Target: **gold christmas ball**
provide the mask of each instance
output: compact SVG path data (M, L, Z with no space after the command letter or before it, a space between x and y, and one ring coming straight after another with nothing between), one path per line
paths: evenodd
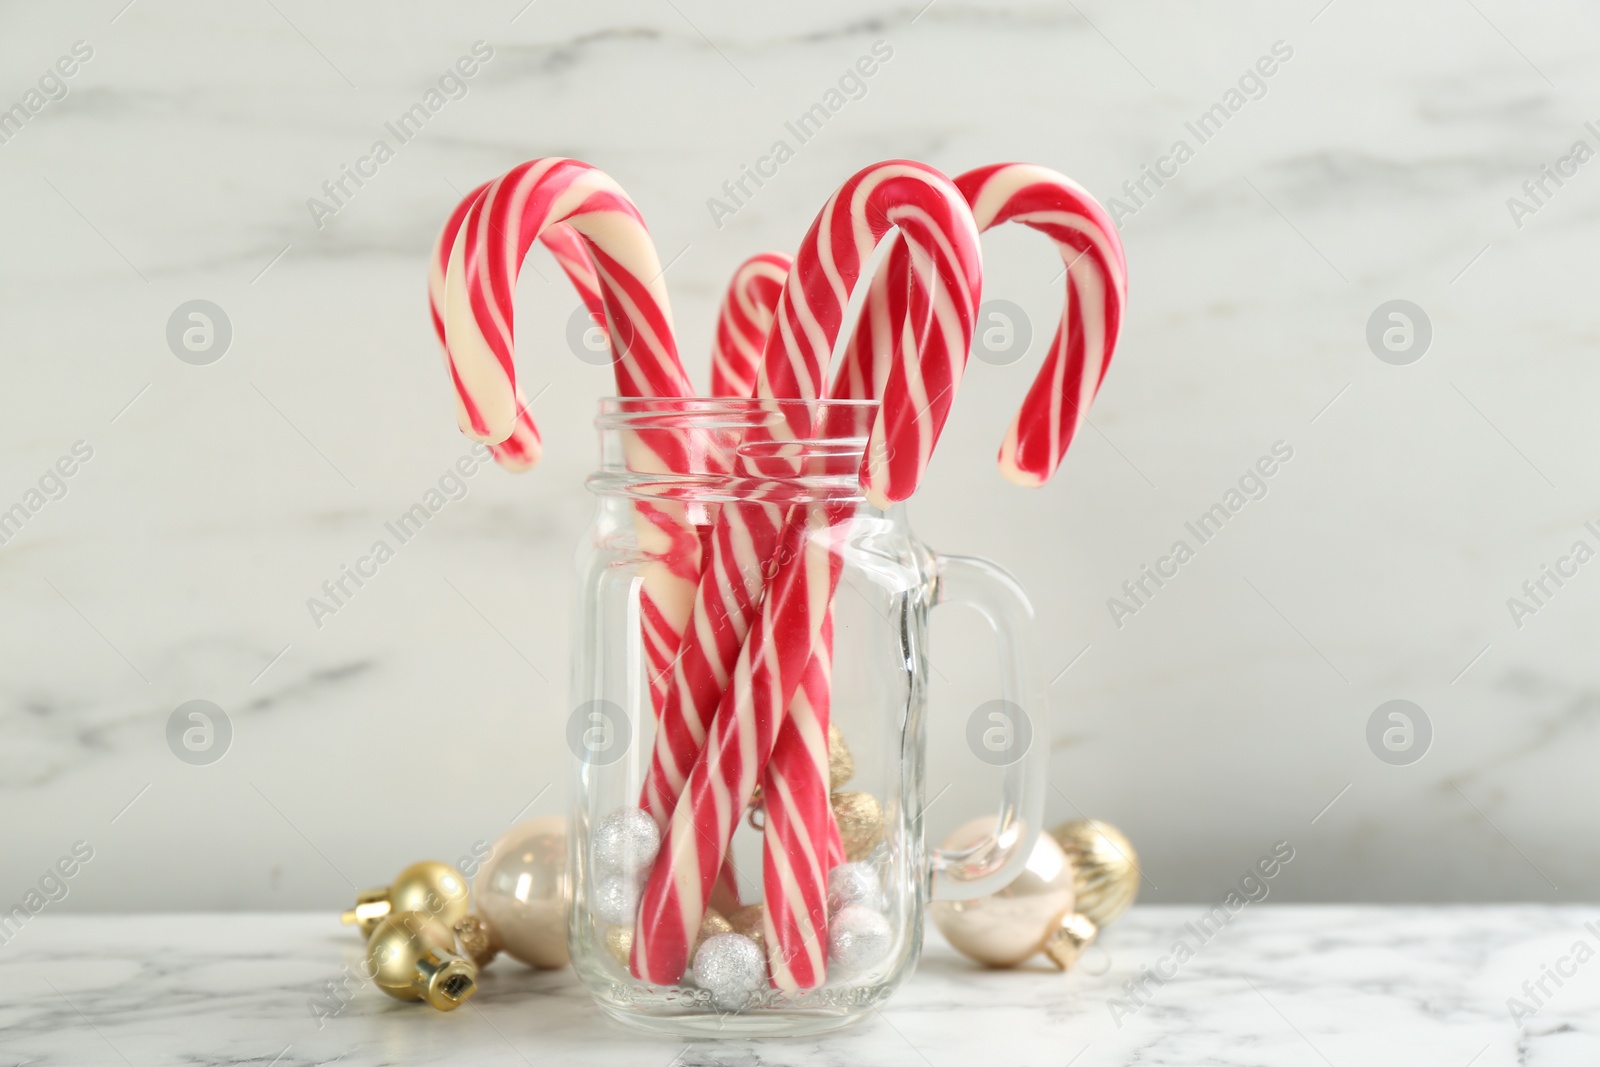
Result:
M607 952L625 969L630 966L633 932L632 928L624 926L609 926L604 933L604 942ZM715 935L734 931L732 924L714 909L709 909L702 922L690 953L691 960L702 942Z
M837 726L830 722L828 733L828 747L830 791L837 791L855 774L855 763L842 735Z
M764 924L764 905L759 903L742 906L727 917L732 930L754 941L765 955Z
M500 946L492 928L479 915L469 915L455 923L454 930L461 947L479 968L486 966L498 954Z
M404 868L389 886L364 890L359 893L356 907L343 913L342 922L357 925L364 939L370 939L379 922L391 913L402 911L419 911L435 916L449 928L467 914L469 903L467 882L458 870L449 864L436 861L421 861Z
M628 968L630 964L633 931L630 927L618 926L607 927L604 937L605 946L609 954L624 968Z
M1140 879L1137 855L1131 843L1120 830L1108 823L1096 820L1077 820L1062 824L1050 832L1063 849L1073 864L1077 910L1101 929L1123 914L1136 898Z
M709 909L702 921L690 953L690 960L704 941L713 936L725 933L733 932L734 928L726 918L714 909Z
M377 923L368 946L368 967L377 986L386 994L399 1000L424 1000L439 1011L451 1011L474 994L477 987L477 968L472 962L456 953L454 934L450 927L429 913L417 911L396 911L385 917Z
M840 792L832 794L831 801L847 860L852 862L865 859L884 838L884 813L876 797L866 792Z
M422 861L411 865L401 871L389 888L389 901L393 912L415 911L434 915L448 928L468 914L469 894L466 880L456 868L446 863L435 861Z
M503 952L519 961L540 968L564 967L569 960L566 938L566 913L570 890L567 844L567 820L563 817L539 817L514 826L494 842L490 855L480 870L474 884L478 912L491 928Z
M935 901L927 908L937 927L954 948L970 958L992 967L1012 967L1042 950L1062 919L1074 912L1073 871L1066 854L1050 836L1041 834L1036 840L1024 870L1010 885L990 896L964 901ZM971 847L995 829L993 816L971 820L957 829L942 845L948 850Z

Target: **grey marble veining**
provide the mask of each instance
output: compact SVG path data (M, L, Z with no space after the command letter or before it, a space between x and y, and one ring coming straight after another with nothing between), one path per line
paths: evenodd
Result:
M1210 899L1269 842L1288 837L1300 855L1276 892L1285 900L1595 900L1600 877L1581 843L1596 837L1600 570L1587 565L1519 627L1506 602L1600 517L1594 299L1600 279L1600 162L1588 162L1518 226L1506 204L1600 119L1600 24L1592 5L1426 2L844 3L742 6L695 0L578 4L494 0L408 5L112 0L0 8L0 107L10 107L80 39L95 55L0 151L0 511L81 439L95 455L0 551L0 902L13 901L75 840L97 849L58 910L330 907L417 857L458 855L513 817L564 808L568 560L589 513L590 418L603 375L568 354L563 329L576 300L542 258L523 276L518 317L522 365L549 448L539 471L517 479L487 470L338 615L315 626L305 603L464 452L423 306L425 256L458 193L526 157L573 154L612 172L638 201L666 261L682 350L699 382L725 277L750 252L794 246L834 185L871 159L916 155L952 173L999 159L1033 159L1137 210L1122 219L1133 282L1124 344L1058 481L1038 493L1000 485L991 458L1039 355L1004 368L974 361L912 521L932 546L993 557L1016 573L1039 605L1038 654L1053 704L1051 820L1091 813L1122 825L1145 854L1153 902ZM955 724L987 698L988 664L955 650L988 647L957 618L937 623L930 793L954 784L929 821L935 839L988 805ZM1114 619L1107 602L1279 439L1297 452L1270 489L1132 618ZM879 39L895 56L764 188L718 226L706 203ZM479 39L495 58L320 229L306 204ZM1145 203L1124 190L1279 40L1294 56ZM1025 233L986 236L986 290L1050 322L1061 300L1050 250ZM231 350L210 367L179 363L163 336L174 308L197 297L222 305L235 328ZM213 700L232 717L231 751L210 767L180 763L164 741L168 716L189 699ZM1405 368L1379 362L1364 338L1373 309L1397 297L1424 307L1435 333L1426 358ZM1365 739L1373 709L1397 697L1424 707L1434 730L1427 757L1406 767L1381 763ZM376 819L425 762L428 775L471 782L451 800Z
M1037 962L1014 971L985 971L964 960L932 935L920 968L888 1005L853 1030L819 1038L685 1043L639 1035L603 1020L569 971L536 972L503 959L492 965L469 1005L448 1015L391 1000L359 983L341 1013L320 1020L307 1005L360 960L357 941L325 914L42 917L0 950L0 1037L9 1061L41 1067L111 1064L401 1065L446 1062L484 1064L838 1065L1075 1064L1214 1064L1220 1067L1308 1064L1582 1065L1600 1056L1600 962L1574 963L1575 942L1600 949L1595 909L1543 907L1248 907L1204 945L1186 930L1201 908L1135 907L1069 975ZM1173 975L1135 997L1123 988L1148 967ZM1177 970L1162 960L1184 935L1199 949ZM1574 973L1530 996L1521 987L1557 967ZM1507 1003L1514 996L1533 1011L1514 1020Z

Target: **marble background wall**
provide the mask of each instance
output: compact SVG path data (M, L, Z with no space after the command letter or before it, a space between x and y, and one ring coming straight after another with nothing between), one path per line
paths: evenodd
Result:
M0 146L0 510L22 502L28 521L0 547L0 903L10 904L79 839L95 849L61 909L331 908L416 857L455 858L517 817L564 807L568 562L587 517L592 408L605 376L572 356L563 338L575 299L542 260L519 288L522 362L550 448L542 468L521 478L485 470L337 614L314 626L305 602L464 454L424 307L425 255L458 192L532 155L576 155L611 172L638 200L663 252L685 352L706 352L723 279L751 251L793 247L832 187L867 161L905 154L954 173L995 159L1037 160L1120 202L1133 291L1124 340L1091 421L1056 482L1038 492L1003 485L991 456L1041 352L1006 367L975 362L913 520L929 543L1002 561L1038 600L1038 643L1053 703L1051 818L1096 814L1122 825L1144 852L1149 901L1211 900L1280 838L1298 850L1273 899L1362 901L1595 900L1600 688L1592 644L1600 611L1600 562L1586 564L1515 618L1507 602L1581 540L1600 548L1595 305L1600 224L1599 13L1576 2L1301 0L1294 3L821 3L770 8L692 0L584 5L555 0L341 5L106 0L94 3L0 3L0 107L39 105ZM991 685L981 629L959 616L941 621L932 789L955 783L929 815L936 835L984 808L993 782L974 774L959 725ZM1114 619L1108 602L1279 441L1293 459L1137 613ZM706 203L881 40L893 55L756 196L718 220ZM1051 251L1025 232L987 236L986 295L1021 304L1043 334L1060 306ZM165 332L175 308L198 298L222 307L233 332L224 358L203 367L176 359ZM220 762L190 766L168 749L168 717L192 698L223 707L233 734ZM1413 301L1432 330L1422 359L1386 363L1368 343L1369 318L1391 299ZM480 40L492 58L403 146L384 131ZM1413 701L1432 728L1396 766L1368 745L1368 720L1389 700ZM395 155L331 214L306 203L385 136ZM1225 125L1201 144L1185 123L1236 100ZM1149 164L1177 174L1147 197L1122 191ZM1277 49L1272 77L1240 80Z

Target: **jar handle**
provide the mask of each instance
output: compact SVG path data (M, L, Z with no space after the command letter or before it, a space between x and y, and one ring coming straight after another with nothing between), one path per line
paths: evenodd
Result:
M1033 607L1018 583L1001 567L973 556L936 556L937 587L933 605L961 604L974 608L988 620L999 642L1001 698L983 705L968 723L968 739L979 759L1005 768L1001 802L995 827L986 838L959 850L931 849L932 899L966 900L994 893L1008 884L1024 869L1038 835L1043 814L1049 755L1049 719L1043 692L1023 649L1034 618Z

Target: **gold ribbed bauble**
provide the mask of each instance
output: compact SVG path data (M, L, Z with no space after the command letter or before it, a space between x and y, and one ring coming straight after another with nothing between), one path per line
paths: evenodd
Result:
M1113 825L1099 820L1077 820L1062 824L1051 831L1051 835L1068 855L1073 867L1077 911L1101 929L1124 913L1136 898L1139 882L1138 857L1127 837Z
M828 733L828 747L830 791L838 791L855 773L855 763L851 753L836 725L830 723Z
M835 792L830 799L839 829L847 861L859 861L865 859L884 838L884 814L879 801L870 792Z
M732 931L740 934L755 942L765 954L764 906L761 902L743 906L731 913L728 918Z

